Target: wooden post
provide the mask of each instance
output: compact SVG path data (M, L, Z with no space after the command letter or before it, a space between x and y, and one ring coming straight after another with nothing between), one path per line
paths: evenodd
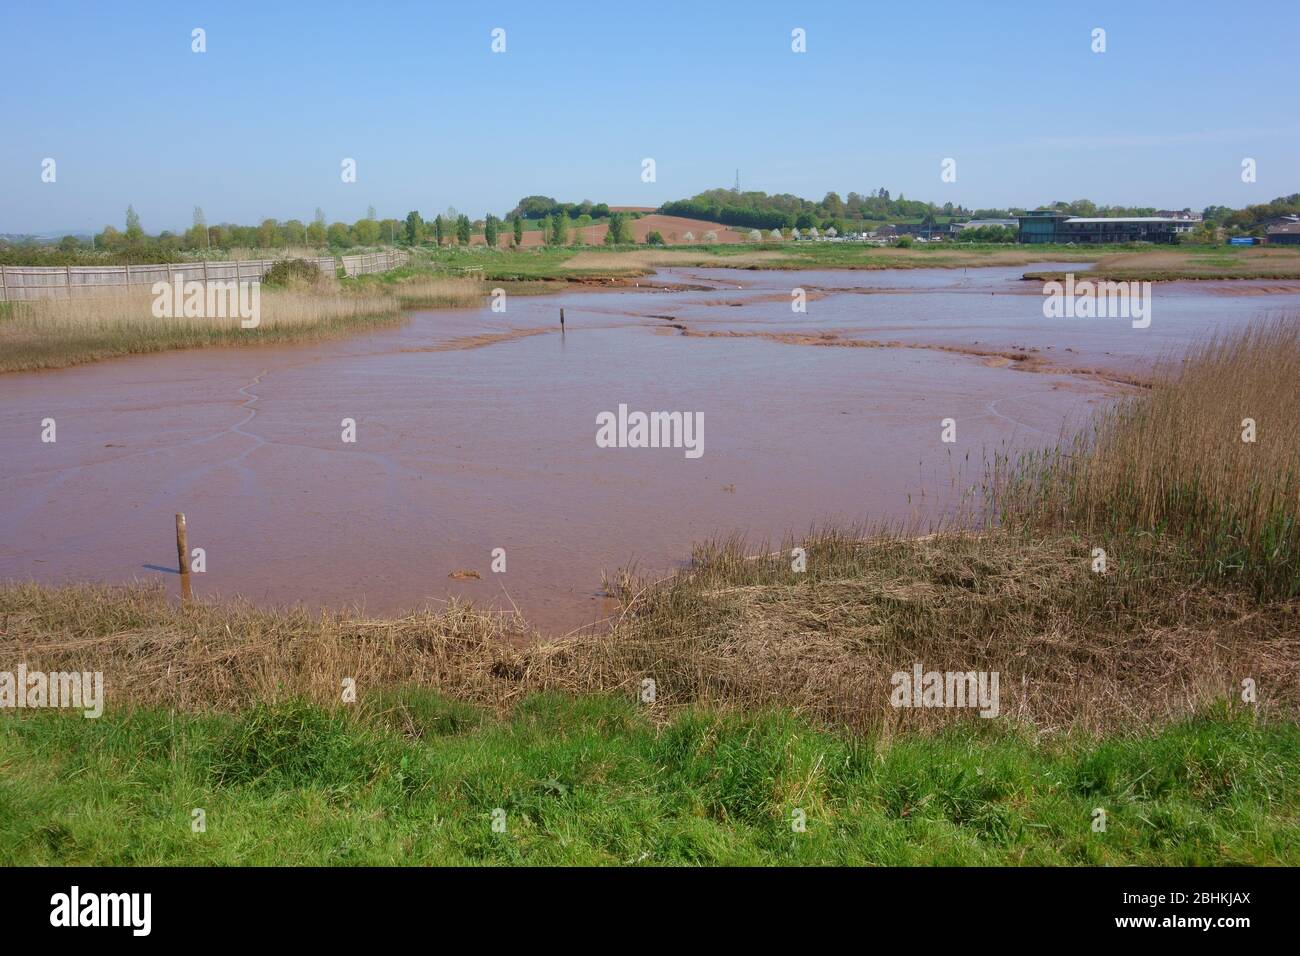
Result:
M71 266L67 265L65 268L65 280L67 288L67 297L70 299L72 295L72 289Z
M562 332L564 331L565 321L564 314L564 310L562 307L560 310L560 321Z
M189 553L188 552L186 519L184 513L176 513L175 518L176 541L181 582L182 602L189 603L192 599Z
M0 264L0 301L8 301L7 283L6 274L6 267Z

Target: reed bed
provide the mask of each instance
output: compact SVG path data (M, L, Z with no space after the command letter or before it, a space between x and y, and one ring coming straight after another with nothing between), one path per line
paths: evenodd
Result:
M395 283L388 288L404 308L459 308L472 307L482 304L485 293L484 283L477 279L457 277L447 278L431 278L418 275L406 280Z
M271 344L317 340L401 321L404 307L469 307L482 303L483 283L468 279L415 279L399 284L340 284L329 277L313 282L294 282L284 287L260 286L260 323L254 328L242 328L240 318L158 318L153 315L154 296L145 288L110 291L94 298L48 298L14 302L0 308L0 371L17 371L65 367L122 355L185 348Z
M1177 558L1202 578L1236 578L1263 594L1300 595L1300 413L1300 316L1268 317L1231 335L1217 337L1192 350L1181 362L1164 364L1152 393L1126 401L1096 416L1090 429L1062 447L998 463L993 487L1004 522L1080 533L1101 547L1116 551L1122 560L1144 560L1157 537L1177 542Z

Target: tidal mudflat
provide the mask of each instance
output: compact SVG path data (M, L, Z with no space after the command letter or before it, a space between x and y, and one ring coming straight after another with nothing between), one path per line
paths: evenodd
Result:
M600 573L633 564L642 572L680 568L696 540L740 531L756 542L830 522L935 522L953 509L994 451L1053 444L1098 405L1139 386L1151 368L1216 329L1235 328L1264 313L1300 309L1300 294L1261 282L1157 284L1150 328L1135 329L1122 319L1046 319L1040 289L1017 268L856 273L670 269L632 289L507 298L506 310L416 311L404 326L314 345L154 354L59 371L0 375L0 457L5 505L0 515L0 578L47 582L156 580L176 589L172 515L187 513L191 545L205 550L206 569L193 577L199 596L241 594L259 603L362 607L378 616L459 597L519 612L547 634L563 633L604 617ZM598 447L597 417L620 406L703 415L703 455L692 458L679 449ZM57 421L57 441L40 441L43 419ZM955 419L955 442L941 442L942 421ZM790 309L795 288L805 290L806 313ZM343 442L344 419L355 420L356 442ZM505 574L491 570L497 548L505 550Z

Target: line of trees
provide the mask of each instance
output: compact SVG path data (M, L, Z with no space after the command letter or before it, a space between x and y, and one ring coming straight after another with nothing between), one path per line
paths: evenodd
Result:
M928 215L966 215L966 210L950 202L939 208L932 203L905 200L901 195L895 200L884 187L869 195L850 192L845 200L832 190L818 202L789 194L769 194L759 191L740 192L720 188L703 192L691 198L667 203L659 208L660 213L719 222L729 226L764 229L834 229L843 233L846 221L857 220L894 221L924 217Z
M607 218L611 211L606 203L593 203L587 199L577 203L561 203L551 197L536 195L523 198L507 215L506 219L552 220L557 213L571 220L575 220L585 216L592 220Z
M88 238L66 235L56 244L0 244L0 256L8 264L76 264L93 251L103 261L124 263L159 262L189 254L248 249L270 250L291 248L338 249L390 245L409 240L413 228L418 235L421 224L418 213L404 221L376 218L373 206L364 217L351 224L340 222L328 223L322 210L318 209L310 223L297 219L284 220L266 219L256 226L228 223L208 224L201 206L194 209L191 227L181 232L163 230L154 235L147 234L134 207L128 205L122 230L110 224Z

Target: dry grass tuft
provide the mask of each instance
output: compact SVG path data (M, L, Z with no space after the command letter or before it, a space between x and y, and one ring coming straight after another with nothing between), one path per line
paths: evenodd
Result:
M480 280L469 278L430 278L416 277L393 285L389 288L404 308L446 308L473 307L481 304L486 293L485 284Z
M253 702L298 697L337 704L343 678L354 677L360 693L403 684L423 685L460 700L505 710L522 696L537 691L638 693L644 678L655 680L661 714L689 704L739 710L782 706L829 725L891 733L981 720L973 710L895 709L889 704L890 676L919 664L927 671L998 671L1001 717L1045 731L1079 728L1098 731L1172 720L1239 693L1241 679L1251 676L1262 690L1260 712L1295 716L1299 702L1293 674L1300 659L1300 600L1259 602L1239 590L1189 584L1174 566L1166 577L1092 574L1087 544L1061 536L1034 540L1002 533L866 540L824 532L806 540L808 571L792 573L787 551L752 559L738 540L699 548L694 569L657 584L624 579L623 612L609 630L541 644L522 620L453 604L445 611L380 621L294 610L272 612L236 604L178 609L156 591L15 585L0 589L0 669L102 670L110 706L161 705L189 710L236 709Z

